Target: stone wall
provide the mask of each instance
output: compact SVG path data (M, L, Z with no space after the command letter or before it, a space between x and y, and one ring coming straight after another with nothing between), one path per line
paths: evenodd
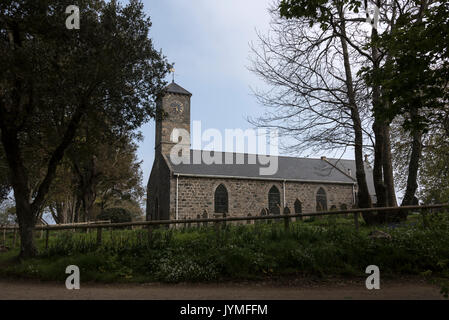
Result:
M346 184L332 184L312 183L290 182L285 182L285 204L283 203L284 193L282 181L268 181L264 180L205 178L180 176L178 182L178 219L196 218L198 214L202 214L206 210L209 217L212 217L214 212L214 196L215 190L220 184L224 184L228 193L228 200L229 216L236 216L259 215L263 208L268 208L268 192L273 185L277 187L280 193L281 205L283 207L287 205L292 213L294 213L294 203L297 198L302 202L302 212L312 212L316 211L316 193L321 186L326 192L328 210L334 205L339 208L344 204L349 208L353 205L353 200L352 185ZM170 215L171 219L175 219L176 215L176 177L172 177L170 185Z
M158 120L156 123L155 148L156 152L160 152L167 155L169 154L171 149L174 144L171 140L171 136L173 129L177 128L180 129L184 129L190 133L190 97L185 95L175 94L168 94L157 101L157 108L165 111L165 116L163 120ZM179 112L172 108L171 104L175 102L181 104L183 109ZM190 141L185 141L186 146L190 146Z
M166 220L170 219L169 213L170 211L170 189L171 173L167 165L166 161L160 153L156 153L155 158L147 187L147 197L146 216L147 220L159 220L161 219Z

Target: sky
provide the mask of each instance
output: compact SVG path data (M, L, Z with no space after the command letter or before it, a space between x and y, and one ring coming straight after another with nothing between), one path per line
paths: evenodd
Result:
M264 88L264 83L248 70L250 53L250 42L257 42L256 30L263 33L268 32L270 19L268 8L273 0L144 0L145 11L150 17L153 24L150 33L156 49L160 49L170 62L175 64L175 82L193 94L191 101L191 122L201 120L202 131L212 128L218 129L225 136L225 129L239 128L245 130L253 127L246 118L261 116L264 110L253 95L251 88ZM155 123L152 121L141 128L145 140L139 144L138 156L142 160L143 182L146 186L154 158L154 139ZM194 149L198 142L193 141ZM166 80L171 82L171 75Z

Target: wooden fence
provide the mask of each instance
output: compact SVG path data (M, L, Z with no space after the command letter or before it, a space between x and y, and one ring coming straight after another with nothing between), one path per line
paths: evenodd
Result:
M297 218L338 215L345 214L353 214L355 229L359 230L359 215L368 212L384 212L387 214L395 214L406 211L420 211L420 213L425 214L430 211L443 209L444 208L449 208L449 204L444 204L420 206L387 207L377 208L364 208L345 210L339 210L320 212L273 215L255 216L233 217L205 218L174 220L142 221L137 222L115 223L110 223L106 224L103 222L60 225L46 225L36 226L34 230L41 230L46 232L45 243L46 248L48 248L48 244L50 232L59 230L96 229L97 235L97 243L101 245L102 237L102 228L119 228L140 226L147 227L150 235L154 226L167 225L179 225L177 224L189 225L195 223L199 226L202 224L213 223L218 229L221 223L240 221L277 220L283 219L285 229L289 228L291 218ZM0 226L3 231L3 245L6 246L6 232L13 232L13 248L16 244L16 237L19 226Z

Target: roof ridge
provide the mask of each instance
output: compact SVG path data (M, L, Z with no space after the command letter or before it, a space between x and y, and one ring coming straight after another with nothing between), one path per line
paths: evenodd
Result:
M214 150L192 149L191 149L189 150L194 152L197 151L209 151L222 153L226 153L239 154L247 155L266 156L275 156L285 158L298 159L317 160L324 160L321 158L316 158L302 157L298 157L283 155L277 155L263 154L259 154L240 152L219 151ZM328 158L326 156L326 159L330 160L334 160L341 161L339 160L350 161L356 161L353 159L346 159Z

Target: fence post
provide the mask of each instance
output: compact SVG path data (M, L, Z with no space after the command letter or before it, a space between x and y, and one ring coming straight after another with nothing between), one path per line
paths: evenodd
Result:
M138 229L137 232L137 238L139 246L141 246L142 242L142 234L140 229Z
M359 215L359 212L355 212L354 215L354 219L355 227L356 231L359 231L359 223L358 219Z
M289 229L289 224L290 220L289 217L284 217L284 227L285 231L288 231Z
M148 233L148 241L150 242L152 241L152 237L153 231L152 225L148 225L147 229Z
M14 228L13 235L13 240L12 247L15 248L16 244L16 236L17 230L18 229Z
M285 231L288 231L289 230L290 218L288 217L284 217L284 227ZM285 207L283 213L285 215L286 215L290 214L290 209L287 207Z
M48 228L46 231L46 237L45 248L48 249L49 239L49 235L50 231Z
M225 230L227 225L227 224L226 220L222 222L222 229ZM225 213L223 213L222 217L225 218L227 217L227 214Z
M208 218L208 214L206 210L204 210L203 213L202 217L203 219L207 219ZM207 227L208 223L207 222L203 222L203 227Z
M421 213L423 221L423 226L426 228L428 228L429 224L428 223L427 210L425 209L421 209Z
M102 227L97 227L97 245L101 245L102 237Z
M220 222L216 221L214 221L214 227L217 234L219 234L220 228ZM214 218L217 219L215 218L219 218L220 215L218 214L214 214Z

